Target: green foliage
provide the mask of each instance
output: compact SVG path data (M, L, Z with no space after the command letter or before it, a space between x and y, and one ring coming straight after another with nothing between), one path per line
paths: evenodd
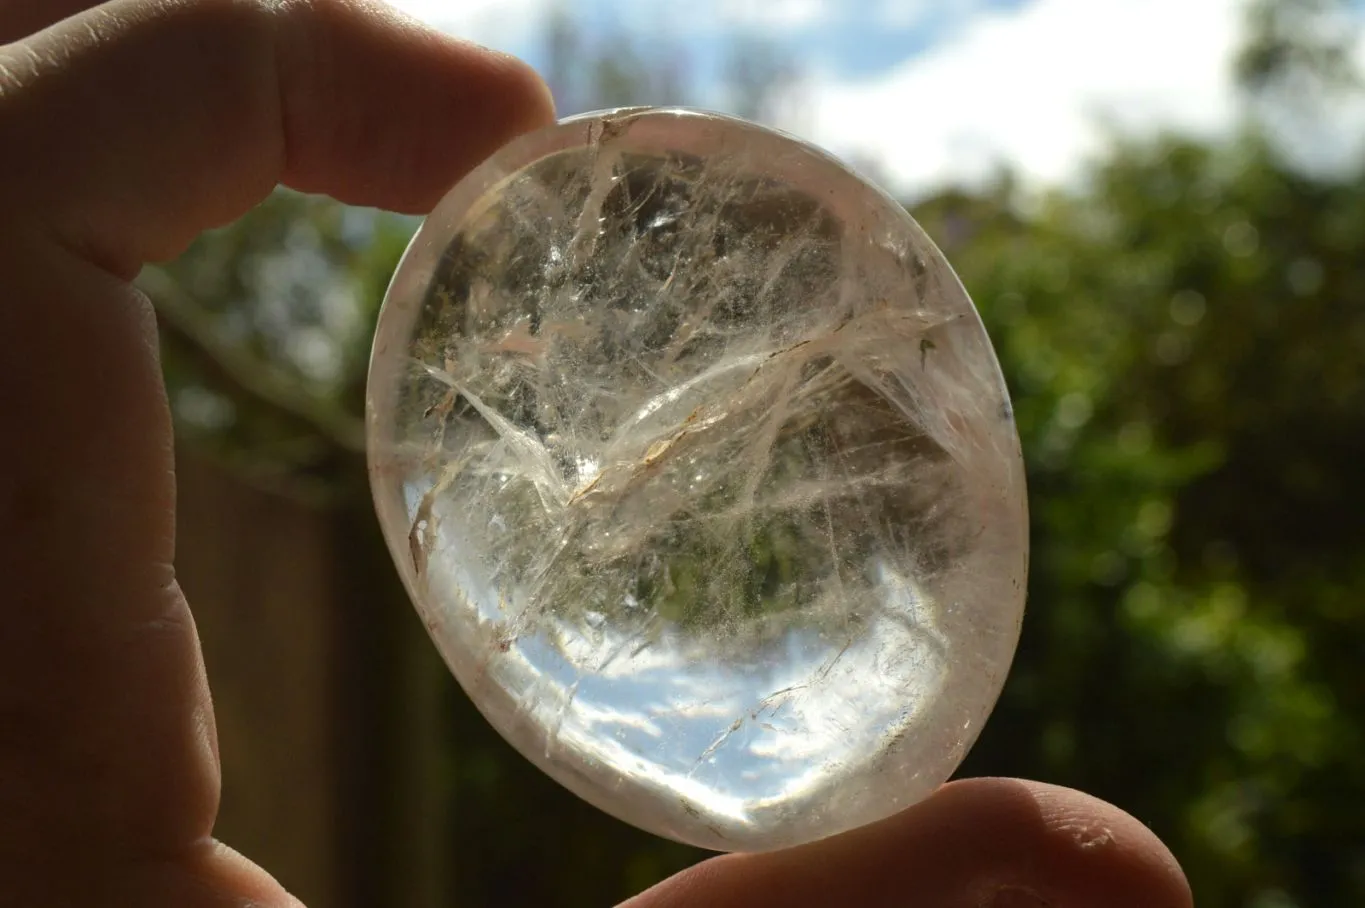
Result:
M1365 899L1365 821L1351 805L1365 800L1365 769L1356 717L1365 713L1359 669L1365 617L1365 481L1357 467L1365 453L1365 271L1357 253L1365 239L1365 178L1336 184L1313 183L1288 171L1253 135L1228 148L1210 148L1172 139L1118 151L1082 195L1050 197L1028 221L1010 216L1006 199L940 198L917 212L944 244L981 308L1002 355L1028 460L1034 516L1030 615L1011 684L966 770L1030 775L1089 790L1124 806L1156 829L1183 859L1202 905L1353 904Z
M156 303L161 322L163 359L178 435L235 469L244 481L319 504L331 501L359 467L364 450L361 423L370 340L386 284L415 226L413 219L342 207L331 200L280 190L234 225L205 234L171 265L145 269L138 282Z

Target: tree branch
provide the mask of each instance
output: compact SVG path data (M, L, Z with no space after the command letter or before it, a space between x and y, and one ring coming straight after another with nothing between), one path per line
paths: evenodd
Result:
M345 452L360 454L364 452L365 444L363 421L331 403L309 394L270 365L242 350L219 342L210 319L163 269L148 267L135 281L153 302L161 329L187 350L211 380L295 423L301 423Z

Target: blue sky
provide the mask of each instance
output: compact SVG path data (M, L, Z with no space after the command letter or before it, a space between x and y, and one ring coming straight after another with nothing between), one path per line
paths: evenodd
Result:
M587 35L626 33L680 47L703 73L722 47L743 35L760 35L800 63L804 76L776 124L868 167L894 191L912 193L951 183L974 183L988 178L1004 163L1029 182L1050 186L1074 179L1089 158L1102 150L1112 130L1142 135L1166 128L1209 137L1228 133L1245 113L1230 78L1230 64L1240 42L1244 0L685 0L389 0L412 14L455 34L540 62L544 27L551 6L560 1ZM1313 124L1280 122L1285 147L1309 166L1330 167L1365 154L1365 103L1365 97L1320 113ZM724 108L702 79L691 104ZM1357 57L1365 62L1365 42Z
M641 35L683 35L699 55L742 33L770 38L804 63L848 78L874 74L932 46L935 40L977 13L992 10L1010 10L1023 5L1027 0L868 0L842 3L826 0L736 0L685 4L616 0L577 0L565 4L583 28L605 32L622 29ZM529 45L524 51L533 56L538 48Z

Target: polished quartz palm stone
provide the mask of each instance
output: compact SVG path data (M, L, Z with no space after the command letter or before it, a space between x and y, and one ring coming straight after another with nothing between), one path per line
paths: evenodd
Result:
M925 796L954 771L994 705L1018 640L1027 560L1025 485L1011 409L991 345L970 300L939 251L901 207L826 155L792 138L734 119L680 110L638 109L583 116L516 140L462 181L425 222L404 258L384 303L371 367L368 421L371 473L382 527L408 589L449 667L488 720L529 760L590 803L648 831L714 850L762 850L802 843L878 820Z

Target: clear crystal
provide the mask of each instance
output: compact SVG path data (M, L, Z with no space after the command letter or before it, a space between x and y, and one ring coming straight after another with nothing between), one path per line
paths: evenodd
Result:
M531 761L592 804L654 833L718 851L773 849L819 838L877 820L925 796L955 770L994 704L1015 649L1023 608L1027 553L1025 486L1016 430L994 353L970 300L941 254L900 206L826 155L790 137L737 120L682 110L633 109L579 117L515 141L459 184L425 222L400 266L383 307L370 373L369 438L372 480L381 524L408 589L450 668L489 721Z

